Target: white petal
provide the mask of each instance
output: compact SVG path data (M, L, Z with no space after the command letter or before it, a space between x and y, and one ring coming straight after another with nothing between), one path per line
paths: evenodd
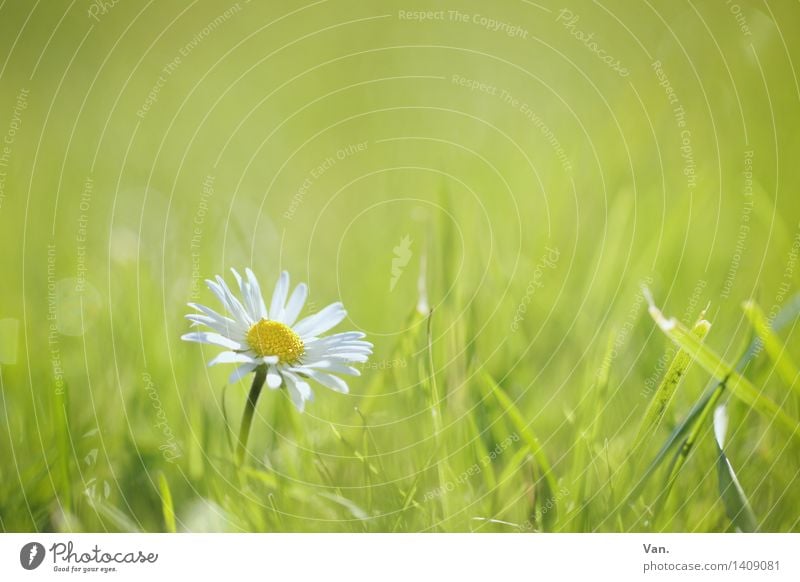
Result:
M308 342L307 346L309 350L346 350L363 351L369 353L371 353L373 346L367 342L338 342L334 343L320 342Z
M279 357L277 356L266 356L262 357L263 364L273 365L278 363L279 361Z
M249 288L249 283L243 280L241 276L236 269L231 268L231 271L238 285L243 305L247 313L251 320L256 321L261 317L257 315L257 311L252 303Z
M341 353L356 353L369 355L373 352L371 348L352 346L338 346L334 348L327 348L326 353L334 355Z
M227 320L231 323L223 322L221 323L213 318L205 315L197 314L187 314L185 317L191 321L195 325L204 325L211 328L216 332L227 337L242 337L244 340L244 332L239 325L232 320Z
M308 317L302 320L294 326L294 331L303 338L308 338L313 337L328 330L337 325L343 320L347 313L340 302L329 305L319 312Z
M273 321L283 321L283 314L289 287L289 275L287 271L283 271L280 275L274 291L269 309L269 313Z
M329 360L321 360L295 368L291 368L292 371L305 374L307 369L317 369L325 371L327 373L333 373L350 375L355 376L360 376L361 372L357 369L340 362Z
M365 361L372 352L370 348L348 347L346 346L342 347L328 348L315 346L306 350L303 359L305 363L334 358L348 358L353 356L357 356Z
M329 388L337 392L343 393L345 394L349 392L349 388L346 382L339 377L316 370L308 369L307 373L308 377Z
M329 354L324 357L327 359L331 359L335 361L348 362L368 362L369 356L365 354L349 353L343 353L341 354Z
M272 389L276 389L280 387L283 382L283 378L274 365L270 365L267 372L266 381L268 386Z
M239 286L240 290L242 290L242 279L240 275L236 270L235 268L231 268L231 271Z
M283 316L282 322L291 327L296 321L298 316L304 305L307 298L308 289L305 283L300 283L295 289L289 299L285 310Z
M310 348L325 348L327 349L341 347L355 347L372 349L373 345L369 342L360 340L344 340L331 336L319 338L306 341L305 344Z
M233 319L223 316L212 309L203 305L192 303L188 303L189 307L201 312L206 317L216 322L217 326L222 328L227 326L236 331L242 333L246 332L247 328L245 324L238 322ZM194 316L198 314L190 314Z
M209 288L217 297L229 313L244 326L248 327L254 323L251 317L249 316L239 300L233 295L227 285L221 277L217 276L216 281L206 280L206 283Z
M218 275L216 278L218 284L224 292L227 297L228 303L232 314L239 319L248 323L248 325L254 323L253 318L249 315L239 299L232 292L222 277Z
M313 399L313 393L311 390L310 385L293 374L287 372L285 374L287 390L293 403L300 412L304 411L305 402Z
M249 284L249 289L251 297L251 301L254 307L257 311L256 314L259 319L268 317L268 314L258 281L251 269L247 268L245 271Z
M182 335L181 338L186 341L191 341L216 345L239 351L242 347L239 343L231 339L225 337L217 333L205 332L193 332Z
M233 384L246 375L253 371L258 366L254 363L248 363L240 366L230 375L229 379L229 383Z
M330 335L319 339L314 341L335 342L353 341L362 339L367 336L362 332L354 331L348 332L342 332Z
M250 356L244 353L230 351L222 352L209 362L208 366L211 366L219 364L244 363L255 363L255 360Z

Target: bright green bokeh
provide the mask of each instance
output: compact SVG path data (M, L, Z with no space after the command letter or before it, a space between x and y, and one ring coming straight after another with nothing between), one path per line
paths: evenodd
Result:
M649 317L639 287L646 282L665 312L691 325L709 302L707 344L734 363L753 333L740 305L751 297L772 317L798 290L800 239L798 145L800 8L777 2L587 2L540 4L519 0L459 3L458 14L439 2L185 3L38 3L13 0L0 7L0 224L4 283L0 288L0 531L165 529L158 475L170 485L178 530L283 531L726 531L732 528L718 493L713 431L705 429L662 513L654 520L647 510L664 481L660 473L630 507L621 503L642 473L626 458L651 394L675 351ZM316 309L341 298L350 312L341 329L363 329L375 344L375 355L345 397L318 386L306 414L298 414L283 392L264 391L251 434L249 472L235 472L228 438L234 438L249 384L225 385L230 368L204 366L217 350L180 341L190 300L218 307L201 279L251 265L269 293L281 268L309 284ZM763 531L798 531L800 444L768 420L731 399L728 455ZM542 446L558 488L543 500L540 475L507 411L486 390L486 374L500 384ZM644 458L649 458L699 397L710 377L691 366ZM747 377L795 419L800 401L763 352L747 368ZM431 340L437 391L430 381L425 319L415 312L421 269L433 311ZM800 362L793 323L778 332L790 358ZM597 391L609 340L614 345L604 394ZM430 408L434 393L439 395L440 434ZM551 522L542 514L550 499L559 511ZM419 22L411 11L440 11ZM408 264L401 245L410 237ZM393 258L401 268L393 286Z

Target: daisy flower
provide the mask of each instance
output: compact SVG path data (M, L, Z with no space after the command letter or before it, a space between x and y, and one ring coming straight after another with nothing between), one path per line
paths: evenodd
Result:
M226 349L209 362L209 366L220 364L239 364L228 380L232 383L252 372L256 373L250 398L256 400L264 382L273 390L284 386L294 404L300 412L313 397L310 380L341 393L349 393L348 385L339 375L359 376L360 372L350 364L366 361L372 352L372 344L363 340L365 334L354 331L321 336L344 320L346 312L341 302L333 303L316 313L298 321L298 317L306 301L308 289L304 283L298 284L290 295L289 272L283 271L278 279L268 310L254 272L246 268L244 278L232 268L240 293L241 301L231 290L220 275L206 283L228 313L223 315L204 305L188 303L197 312L186 316L194 326L206 326L213 331L195 331L182 336L183 340L215 345Z

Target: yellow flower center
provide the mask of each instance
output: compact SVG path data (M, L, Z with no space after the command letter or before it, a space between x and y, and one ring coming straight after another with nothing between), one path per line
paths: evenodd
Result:
M288 326L282 323L265 319L262 319L250 327L246 335L246 340L253 351L260 357L269 356L278 356L281 363L294 363L298 361L305 351L304 345L299 335Z

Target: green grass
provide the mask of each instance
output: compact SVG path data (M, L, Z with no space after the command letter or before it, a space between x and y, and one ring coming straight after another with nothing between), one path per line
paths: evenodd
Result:
M331 531L335 532L800 531L798 355L800 218L798 156L798 7L744 7L750 36L721 3L609 3L577 2L570 8L607 53L623 60L631 75L621 78L556 20L561 5L463 3L462 9L524 27L527 40L453 21L418 23L397 18L406 3L241 4L185 55L180 51L228 6L207 2L185 7L120 2L96 22L81 9L62 2L37 10L18 0L0 9L0 138L17 126L0 178L0 236L4 282L0 287L0 531ZM376 351L346 396L315 386L315 400L299 415L283 391L263 390L255 410L244 466L236 462L237 437L251 378L226 386L229 369L205 366L217 350L180 341L190 300L218 307L201 279L251 266L269 292L282 268L311 285L308 312L340 299L350 312L341 329L364 329ZM652 64L658 59L686 115L683 129ZM137 115L167 63L180 56L145 115ZM715 410L728 418L724 439L714 438ZM465 88L460 78L478 80L498 91ZM692 165L685 156L682 129L690 131ZM703 310L712 327L691 332ZM398 262L407 236L411 256Z

